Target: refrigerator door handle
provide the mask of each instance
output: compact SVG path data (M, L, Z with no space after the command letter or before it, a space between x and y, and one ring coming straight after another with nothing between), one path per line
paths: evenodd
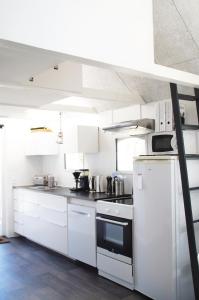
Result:
M143 181L142 174L138 174L138 190L143 190Z

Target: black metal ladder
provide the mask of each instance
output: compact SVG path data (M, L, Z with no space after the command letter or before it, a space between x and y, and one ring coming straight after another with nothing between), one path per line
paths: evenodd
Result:
M194 155L186 154L185 151L184 141L183 134L183 129L188 129L195 130L199 129L199 125L186 125L182 124L181 120L180 107L179 100L195 101L196 105L198 120L199 124L199 89L194 89L195 96L186 95L178 93L177 85L173 83L170 83L171 96L172 100L173 112L175 124L176 136L178 148L178 152L180 168L181 175L182 189L183 194L185 215L188 239L190 258L192 274L194 290L195 294L195 299L199 300L199 268L197 248L195 234L195 223L199 223L199 219L194 220L193 215L191 199L191 192L195 190L199 190L199 187L190 187L189 182L187 167L187 159L199 159L199 155Z

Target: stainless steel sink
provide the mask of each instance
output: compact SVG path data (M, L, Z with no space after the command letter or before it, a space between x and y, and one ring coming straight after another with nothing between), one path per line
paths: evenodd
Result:
M47 191L51 190L55 190L59 188L60 187L55 187L51 188L47 186L32 186L31 189L38 190Z

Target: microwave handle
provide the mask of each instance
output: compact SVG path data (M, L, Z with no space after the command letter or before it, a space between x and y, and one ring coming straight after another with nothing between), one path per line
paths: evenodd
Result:
M119 225L124 226L128 226L128 222L121 222L117 221L104 218L100 217L96 217L96 219L101 221L110 223Z
M177 143L176 136L175 133L172 137L171 142L171 147L172 147L174 151L179 148L177 148Z

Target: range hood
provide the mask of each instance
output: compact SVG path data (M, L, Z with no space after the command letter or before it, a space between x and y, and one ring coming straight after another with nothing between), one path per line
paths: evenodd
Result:
M145 119L147 118L144 119L134 120L117 123L112 125L108 127L103 128L104 131L106 132L110 132L114 134L118 134L127 136L142 135L148 134L154 131L155 129L155 120L153 119Z

